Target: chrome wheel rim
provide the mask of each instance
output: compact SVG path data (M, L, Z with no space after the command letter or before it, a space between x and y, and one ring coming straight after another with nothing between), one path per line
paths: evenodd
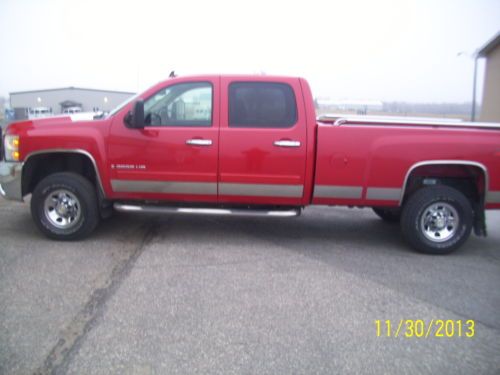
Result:
M48 221L54 226L60 229L69 229L75 226L79 221L81 214L81 206L77 197L69 191L64 189L60 189L52 192L46 197L44 204L44 214Z
M458 229L460 222L459 216L457 210L450 204L442 202L430 204L423 212L420 222L420 228L425 237L432 242L445 242L454 236Z

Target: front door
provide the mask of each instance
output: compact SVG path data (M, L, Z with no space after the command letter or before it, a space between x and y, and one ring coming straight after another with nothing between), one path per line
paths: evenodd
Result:
M165 86L150 90L144 95L144 105L146 125L144 129L128 129L119 115L113 123L109 140L109 164L112 190L117 198L136 199L156 199L178 201L194 201L217 202L218 141L219 121L219 78L203 80L192 79L172 79Z
M221 102L221 112L229 115L221 117L219 172L219 202L227 203L287 205L300 205L303 196L306 166L306 119L299 79L291 79L286 83L274 81L271 77L253 77L246 80L240 77L222 77L221 82L222 97Z

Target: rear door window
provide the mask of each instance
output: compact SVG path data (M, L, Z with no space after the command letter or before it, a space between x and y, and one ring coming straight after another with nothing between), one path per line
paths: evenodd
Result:
M288 85L283 83L261 82L236 82L229 85L229 127L252 128L289 128L295 125L297 121L297 112L295 95L292 88Z

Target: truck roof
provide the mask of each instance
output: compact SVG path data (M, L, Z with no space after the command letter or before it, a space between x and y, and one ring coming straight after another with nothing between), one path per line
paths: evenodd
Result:
M204 80L218 78L226 78L246 80L272 81L288 81L293 80L300 79L300 77L294 76L272 75L258 74L198 74L200 75L195 75L177 76L166 79L157 83L165 83L170 82L176 80L183 80L187 79L192 80Z

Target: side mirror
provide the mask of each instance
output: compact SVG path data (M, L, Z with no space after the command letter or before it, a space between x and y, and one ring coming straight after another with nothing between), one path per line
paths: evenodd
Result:
M138 99L134 104L133 109L125 116L124 120L127 127L135 129L140 129L144 128L145 124L144 111L144 102L142 99Z

